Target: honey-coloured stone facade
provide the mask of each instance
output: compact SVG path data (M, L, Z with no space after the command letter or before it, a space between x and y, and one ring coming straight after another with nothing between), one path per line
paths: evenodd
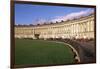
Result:
M94 28L95 22L94 17L95 19L94 14L91 14L91 15L75 19L71 20L64 21L55 23L50 23L35 25L15 25L15 38L31 38L36 39L38 35L38 38L48 39L49 38L64 38L62 39L68 38L72 39L73 38L78 39L82 38L86 39L85 38L89 39L94 38Z

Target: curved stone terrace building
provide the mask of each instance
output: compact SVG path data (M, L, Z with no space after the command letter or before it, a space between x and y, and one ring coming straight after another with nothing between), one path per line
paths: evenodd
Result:
M72 39L73 38L79 39L84 38L85 40L85 38L89 39L94 38L94 22L95 24L94 18L94 14L92 14L87 16L86 16L70 20L64 21L53 23L40 24L34 25L15 25L15 38L34 38L32 39L41 38L45 39L52 38L64 38L62 39L68 38Z

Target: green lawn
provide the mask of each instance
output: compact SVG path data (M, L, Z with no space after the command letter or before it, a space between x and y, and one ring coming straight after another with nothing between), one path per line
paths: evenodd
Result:
M30 40L20 39L16 39L15 42L15 65L23 65L32 64L39 65L54 64L64 64L73 63L74 61L73 53L69 47L62 43L56 43L52 41L37 40Z

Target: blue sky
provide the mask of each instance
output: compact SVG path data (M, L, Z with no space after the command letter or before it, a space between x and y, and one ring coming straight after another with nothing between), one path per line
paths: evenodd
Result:
M83 15L87 15L94 11L94 9L92 8L85 8L73 7L69 7L65 6L67 7L61 6L55 6L41 5L37 5L23 4L15 4L15 24L35 24L45 22L53 22L57 21L66 20L74 17L78 17Z

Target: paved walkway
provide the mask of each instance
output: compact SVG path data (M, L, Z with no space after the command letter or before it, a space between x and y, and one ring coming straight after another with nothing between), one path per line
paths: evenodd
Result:
M92 42L93 44L92 45L86 42L86 43L83 43L83 42L82 43L81 42L73 41L73 40L61 40L61 41L69 44L72 46L77 50L77 52L78 52L80 59L80 63L92 63L96 61L95 59L96 59L96 56L95 56L95 45L94 45L94 42ZM92 46L93 45L93 46Z

